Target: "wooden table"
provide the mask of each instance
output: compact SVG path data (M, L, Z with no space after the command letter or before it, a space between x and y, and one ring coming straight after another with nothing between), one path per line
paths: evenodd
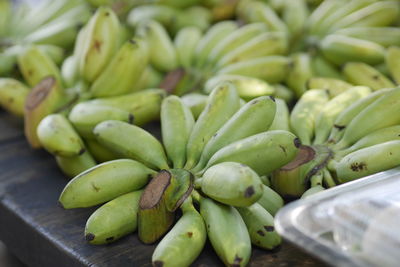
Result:
M65 267L80 266L151 266L151 255L156 245L142 245L136 235L131 235L120 240L113 244L102 246L94 246L86 243L83 234L85 223L94 209L86 209L64 210L57 204L58 197L67 180L57 167L54 158L43 150L35 151L30 149L23 135L21 123L0 111L0 238L14 254L27 265L40 267L51 266ZM284 243L279 249L269 252L254 248L249 266L326 266L326 264L315 259L288 243ZM213 251L208 242L206 247L193 266L224 266Z

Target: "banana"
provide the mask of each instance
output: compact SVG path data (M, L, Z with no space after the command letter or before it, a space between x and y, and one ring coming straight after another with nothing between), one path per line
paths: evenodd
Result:
M352 87L354 86L342 80L334 78L313 77L308 80L307 85L308 89L321 89L326 90L330 98L334 97L338 95Z
M345 3L345 1L343 0L338 0L336 1L324 1L311 13L306 25L307 28L310 33L310 35L314 36L319 34L319 27L325 18L329 16L329 14L333 13Z
M196 166L200 158L203 149L207 143L211 138L231 117L239 108L239 98L235 87L230 83L221 83L213 90L208 99L206 106L195 123L187 144L187 148L186 152L187 158L185 169L190 169Z
M156 172L148 168L140 162L128 159L118 159L97 165L81 173L72 179L64 188L59 198L60 202L65 209L80 208L94 206L106 202L124 194L140 189L147 184L149 180Z
M96 126L93 131L98 141L106 147L124 157L137 160L152 168L160 169L169 169L166 156L163 147L157 139L149 133L139 127L124 122L113 120L109 120L101 123Z
M365 40L373 42L381 45L385 47L394 45L396 46L400 46L400 29L396 27L352 27L350 28L346 28L335 31L335 34L337 34L351 37Z
M276 106L275 101L272 97L262 96L247 103L236 112L208 141L203 150L197 166L192 170L196 172L204 168L210 158L220 149L236 141L268 130L274 119L276 112Z
M283 99L277 98L275 98L276 108L276 112L272 123L269 129L270 131L273 130L281 130L290 131L289 120L289 111L288 107L286 103Z
M324 186L328 187L326 188L331 188L337 185L338 184L333 177L331 173L328 169L328 167L327 167L323 169L322 168L323 182ZM312 187L318 187L319 185L314 186ZM336 158L336 153L335 156ZM318 188L321 189L323 188ZM325 189L324 187L323 189ZM318 190L317 188L316 190Z
M224 204L239 207L244 207L249 206L259 200L263 193L263 185L258 175L250 168L242 164L234 162L222 162L207 169L202 176L195 181L196 186L199 187L204 194L209 197Z
M325 190L325 188L323 186L319 185L315 186L314 186L310 188L302 194L301 199L305 199L311 196L312 195L314 195Z
M175 50L176 48L179 64L179 66L188 69L192 66L193 61L194 53L196 46L202 37L202 32L196 27L190 26L192 27L187 27L183 28L179 31L175 37L174 42Z
M63 82L67 88L72 87L78 82L79 75L78 62L77 57L73 55L71 55L64 60L61 66L61 75Z
M371 93L371 89L367 87L363 86L357 86L347 90L335 97L325 104L323 108L320 110L319 114L316 118L315 125L315 135L314 144L320 144L324 143L327 139L331 130L334 125L335 121L339 114L354 102L367 96Z
M0 3L0 36L5 36L7 35L9 26L8 27L10 17L12 14L12 4L10 0L1 0Z
M88 23L85 27L84 36L82 41L81 54L79 58L79 67L81 76L88 82L93 82L100 74L106 68L118 47L120 30L120 25L117 15L108 7L99 7L94 15L90 19Z
M94 139L86 139L85 142L87 149L93 157L97 162L101 163L113 160L119 159L119 157L117 154L106 148L100 144Z
M314 55L311 59L311 65L312 71L318 79L321 77L326 78L343 79L342 75L335 65L334 65L328 61L320 55Z
M142 193L141 190L122 195L106 203L96 210L89 218L86 223L85 230L85 239L91 244L105 244L113 242L130 233L134 232L137 228L137 217L140 197Z
M169 36L165 29L161 24L156 21L144 21L143 23L139 24L136 30L136 35L144 39L148 47L149 57L149 61L152 65L154 67L160 71L167 72L174 70L178 67L178 62L177 53L172 41ZM140 56L141 53L138 51L137 55ZM137 67L140 69L140 66Z
M395 88L381 96L355 116L350 122L345 129L342 139L331 148L338 150L350 146L360 139L373 131L395 125L399 124L400 120L400 88Z
M9 75L16 66L17 60L16 55L13 54L15 53L9 53L6 48L6 50L2 52L0 52L0 74L1 76L5 76Z
M283 207L284 203L284 201L281 196L269 187L265 185L263 185L263 193L259 200L256 202L260 205L273 216L277 213L279 209Z
M393 168L400 165L400 140L391 141L361 149L349 154L343 158L336 164L334 165L339 182L343 183L382 171Z
M210 10L202 6L193 6L183 10L174 18L171 29L172 34L174 35L181 29L187 27L195 27L202 31L206 31L210 27L212 20L212 14Z
M252 244L262 248L270 250L280 245L282 241L281 237L279 235L276 231L274 225L274 220L273 216L258 203L255 203L248 207L241 207L237 209L246 225L251 239Z
M93 132L93 130L97 124L107 120L117 120L127 122L133 125L134 119L134 115L124 110L109 106L102 105L90 104L90 102L82 102L73 107L71 111L68 116L68 118L79 133L82 137L86 138L95 139Z
M45 53L41 51L38 47L31 45L25 49L18 57L18 66L25 80L29 86L33 87L37 85L41 80L48 76L52 76L56 79L59 86L62 86L62 82L60 72L58 68L52 59Z
M305 30L305 26L309 12L306 1L302 0L295 1L285 0L283 5L282 16L283 20L287 26L288 30L292 36L292 40L295 40L301 36Z
M274 170L279 168L285 165L293 159L297 154L300 141L296 136L289 132L278 130L274 131L268 131L245 138L230 144L217 151L211 158L207 164L206 169L216 164L229 161L241 163L247 165L259 175L265 175L270 173Z
M163 100L161 111L161 123L162 141L168 157L173 163L174 168L182 168L186 161L186 146L193 127L195 122L192 113L188 107L183 103L179 97L175 96L169 96Z
M169 27L174 19L179 14L179 10L169 6L163 5L158 5L150 4L148 5L144 5L138 6L132 9L129 13L127 17L127 24L132 27L137 27L140 23L144 21L151 20L157 21L166 27Z
M190 266L192 263L198 256L201 252L205 244L207 236L206 228L203 219L193 206L190 199L182 205L183 215L174 226L160 242L154 251L152 257L153 266L162 266L166 267L173 266Z
M251 252L251 241L245 224L239 213L235 208L221 204L207 198L201 198L200 203L200 212L205 222L209 239L214 249L219 257L224 263L227 266L246 266L249 260Z
M10 78L0 78L0 106L9 112L19 117L24 117L24 111L25 101L29 93L30 89L25 85L17 80ZM1 1L0 4L1 7Z
M317 115L322 110L324 106L329 100L329 96L325 90L317 89L313 89L305 92L299 100L293 109L290 115L290 127L295 134L299 137L302 143L306 145L310 145L313 140Z
M397 83L395 84L400 84L400 64L398 60L398 59L400 55L400 47L397 47L393 46L388 48L386 53L385 60L386 66L388 67L390 74L395 82Z
M378 90L384 88L392 88L396 85L389 79L374 68L364 63L360 62L350 62L345 65L343 69L343 73L347 80L352 83L358 85L362 85L370 87L374 90Z
M391 89L382 89L372 93L365 97L355 102L343 110L337 117L334 122L330 135L328 139L328 143L332 143L334 144L338 142L342 136L344 132L343 131L356 115L366 108L375 101L381 96L391 91Z
M257 97L268 95L273 95L275 91L275 88L264 81L259 79L246 76L229 74L217 75L207 80L204 86L204 92L208 94L221 82L226 81L233 83L236 88L240 98L248 101Z
M234 74L252 77L264 80L270 83L277 83L281 82L286 78L288 70L289 70L290 62L289 58L282 56L267 56L235 63L232 64L221 69L216 73L221 74Z
M216 46L219 43L225 38L235 31L239 27L236 23L232 21L224 21L215 24L210 28L200 40L197 45L194 54L194 62L195 66L200 68L203 67L206 62L208 57L211 52Z
M139 81L138 81L136 85L133 85L133 90L131 91L139 91L144 89L153 88L158 88L160 85L164 77L163 78L164 75L160 72L155 69L150 65L147 65L145 69L144 69Z
M86 150L86 149L82 140L71 124L64 115L60 114L51 114L43 118L37 127L37 135L39 139L42 146L50 153L56 156L65 157L72 157L82 155Z
M198 119L201 113L204 109L207 103L208 97L207 95L204 95L196 93L190 93L181 97L182 102L188 107L189 107L195 119Z
M384 54L385 50L384 47L376 43L365 40L334 34L332 34L327 36L321 41L320 45L320 49L322 53L328 60L337 65L342 65L349 61L362 62L369 64L378 64L384 61Z
M135 125L141 126L151 121L159 119L161 103L167 93L163 90L159 89L148 89L141 91L121 96L117 96L92 100L88 103L99 105L104 105L113 107L124 110L134 115L134 119Z
M300 98L302 94L306 91L306 82L313 76L313 72L311 66L311 57L306 53L300 53L292 56L293 60L291 66L290 64L290 69L287 75L286 82L289 87L294 91L297 98Z
M293 101L294 103L295 97L294 92L286 86L281 84L276 84L274 85L275 91L274 97L284 100L287 104L288 105L292 105Z
M86 151L81 155L73 157L62 157L56 156L56 162L58 166L65 175L71 178L95 166L96 162L88 151Z
M288 48L288 42L287 37L284 33L278 32L265 32L249 40L245 43L233 50L223 56L216 64L216 68L219 69L231 64L255 58L263 57L273 55L283 55L287 52Z

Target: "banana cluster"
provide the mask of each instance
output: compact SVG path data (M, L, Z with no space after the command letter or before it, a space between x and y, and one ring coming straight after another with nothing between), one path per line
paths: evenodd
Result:
M86 223L85 238L92 244L110 243L137 229L139 238L145 243L153 243L163 237L153 254L153 264L165 266L189 266L201 252L207 236L219 257L227 265L245 266L250 258L252 244L270 250L281 243L281 239L274 229L273 216L283 204L282 198L262 182L268 180L260 177L270 174L293 160L298 152L300 143L295 134L282 130L269 130L274 120L277 107L275 99L269 96L261 96L242 105L234 83L227 82L217 85L209 96L205 107L196 122L192 113L178 96L169 96L162 101L161 112L162 143L143 129L120 120L106 120L96 125L91 131L97 142L123 158L103 163L79 174L66 185L59 200L65 209L88 207L108 202L93 213ZM75 145L77 151L82 148L81 141L70 139ZM182 215L174 225L177 208L182 210ZM200 206L199 212L193 205L192 201Z

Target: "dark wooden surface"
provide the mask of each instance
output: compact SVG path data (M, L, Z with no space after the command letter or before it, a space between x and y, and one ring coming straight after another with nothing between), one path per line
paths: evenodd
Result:
M27 265L40 267L49 266L67 267L78 266L151 266L151 256L155 246L141 244L135 235L131 235L120 240L113 244L102 246L93 246L86 243L84 239L83 233L86 220L94 209L63 210L57 203L58 197L67 180L58 169L52 156L43 151L32 151L23 137L21 123L0 111L0 238L8 247L17 256ZM284 243L280 248L272 252L268 252L254 248L249 266L327 266L288 243ZM206 247L193 266L223 266L208 243Z

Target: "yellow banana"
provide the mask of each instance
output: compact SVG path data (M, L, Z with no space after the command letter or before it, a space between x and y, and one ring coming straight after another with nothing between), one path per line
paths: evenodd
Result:
M30 90L27 86L17 80L10 78L0 78L0 104L2 108L15 115L19 117L24 117L24 111L25 101Z

